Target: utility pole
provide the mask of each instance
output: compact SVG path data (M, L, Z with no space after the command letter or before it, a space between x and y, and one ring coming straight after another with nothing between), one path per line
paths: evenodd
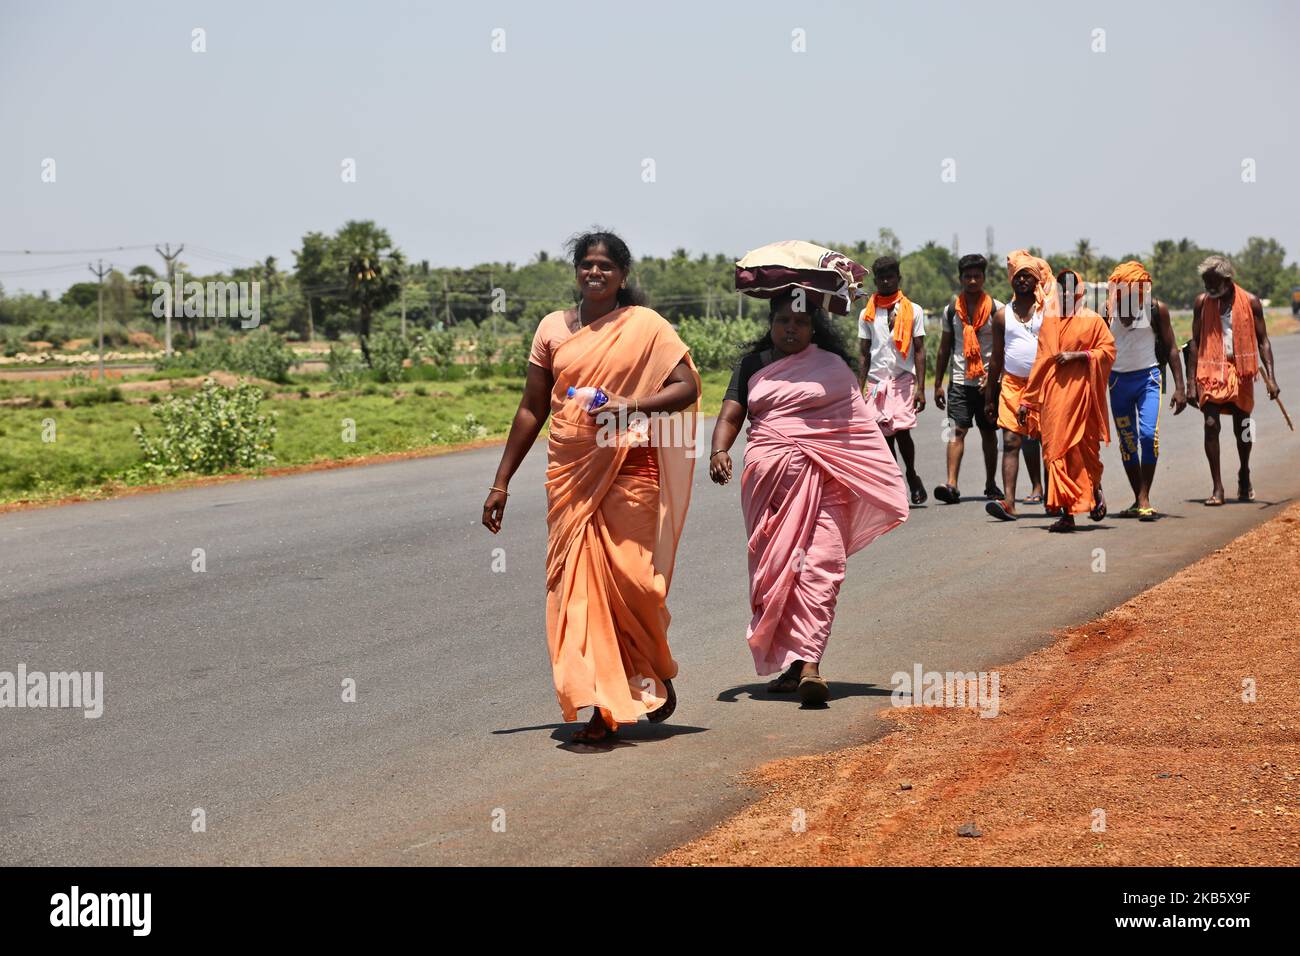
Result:
M448 328L451 324L451 314L449 298L449 291L448 282L445 272L443 278L444 310L444 323Z
M736 316L738 322L743 319L743 294L737 291L737 312Z
M959 238L957 233L953 233L952 244L951 250L953 258L956 259L959 257Z
M994 230L991 225L986 227L986 252L987 258L991 261L994 257Z
M167 304L165 323L165 354L169 357L172 353L172 317L175 304L173 300L175 287L173 271L175 261L184 249L183 243L173 254L169 243L164 243L166 251L155 246L155 250L166 261L166 272L168 284L171 289L166 298Z
M398 268L399 273L401 312L401 320L400 331L401 337L405 342L406 338L406 276L405 271L400 265Z
M105 377L104 362L103 304L102 299L103 277L113 269L111 264L105 269L101 258L98 262L98 268L88 265L88 269L97 276L98 286L98 369L98 376L102 385Z

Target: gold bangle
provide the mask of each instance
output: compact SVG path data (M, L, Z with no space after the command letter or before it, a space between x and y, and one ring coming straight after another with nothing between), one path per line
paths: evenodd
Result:
M506 489L495 487L497 486L492 486L489 491L502 493L508 497L509 493Z

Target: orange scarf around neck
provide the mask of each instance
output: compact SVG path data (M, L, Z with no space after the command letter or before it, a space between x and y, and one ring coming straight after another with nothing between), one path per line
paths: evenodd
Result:
M983 293L973 318L969 318L965 294L959 293L956 299L955 310L962 322L963 334L963 351L966 363L966 381L982 378L985 372L977 331L990 319L993 301L989 294Z
M1202 309L1197 375L1198 382L1223 383L1226 379L1225 367L1226 362L1225 343L1218 299L1207 296ZM1238 377L1242 379L1252 378L1258 373L1258 355L1254 316L1249 293L1234 283L1234 295L1232 303L1234 360Z
M877 308L891 309L897 302L899 306L894 316L892 336L895 347L904 359L908 358L911 352L914 318L913 304L900 290L889 296L882 296L878 293L872 295L867 307L873 319Z

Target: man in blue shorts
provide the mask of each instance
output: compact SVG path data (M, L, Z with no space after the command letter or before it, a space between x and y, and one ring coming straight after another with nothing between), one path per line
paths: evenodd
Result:
M1176 384L1169 404L1177 416L1187 405L1183 367L1175 352L1175 342L1167 305L1152 297L1150 273L1137 261L1127 261L1116 267L1108 281L1108 318L1118 354L1109 377L1110 400L1124 468L1135 495L1134 503L1119 514L1151 521L1157 516L1149 497L1158 458L1159 443L1158 430L1163 366L1168 364Z

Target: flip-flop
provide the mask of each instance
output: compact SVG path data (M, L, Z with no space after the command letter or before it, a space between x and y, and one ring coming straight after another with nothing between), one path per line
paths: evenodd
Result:
M798 686L798 693L801 703L805 705L814 704L825 704L829 699L829 687L825 679L819 675L815 676L806 676L801 679Z
M990 501L986 503L985 509L988 514L993 517L1005 521L1012 521L1017 520L1017 516L1007 511L1003 501Z
M1095 522L1100 522L1106 517L1108 513L1104 498L1102 501L1094 505L1093 509L1089 511L1089 519Z
M1117 513L1117 517L1139 517L1142 513L1143 510L1135 503Z
M1023 504L1043 504L1043 496L1040 494L1034 494L1023 499Z
M985 486L984 493L987 500L1005 500L1005 493L995 485L995 484Z
M1049 526L1047 530L1054 533L1070 533L1075 531L1076 527L1074 523L1066 524L1064 515L1056 522Z
M1223 506L1224 502L1223 498L1213 495L1204 500L1204 505L1208 507L1214 507Z
M1243 491L1243 487L1239 483L1238 496L1238 501L1243 503L1248 502L1253 502L1255 499L1255 494L1253 488Z
M934 488L934 497L939 500L947 504L955 504L960 502L960 492L954 485L945 484Z
M1152 507L1138 509L1138 516L1140 521L1151 522L1157 520L1157 511Z
M928 495L923 484L919 480L916 485L912 487L910 499L911 503L915 505L920 505L925 503L928 499Z
M647 715L647 719L651 722L657 723L665 720L672 715L677 705L677 698L671 680L664 679L664 682L668 696L664 703Z

